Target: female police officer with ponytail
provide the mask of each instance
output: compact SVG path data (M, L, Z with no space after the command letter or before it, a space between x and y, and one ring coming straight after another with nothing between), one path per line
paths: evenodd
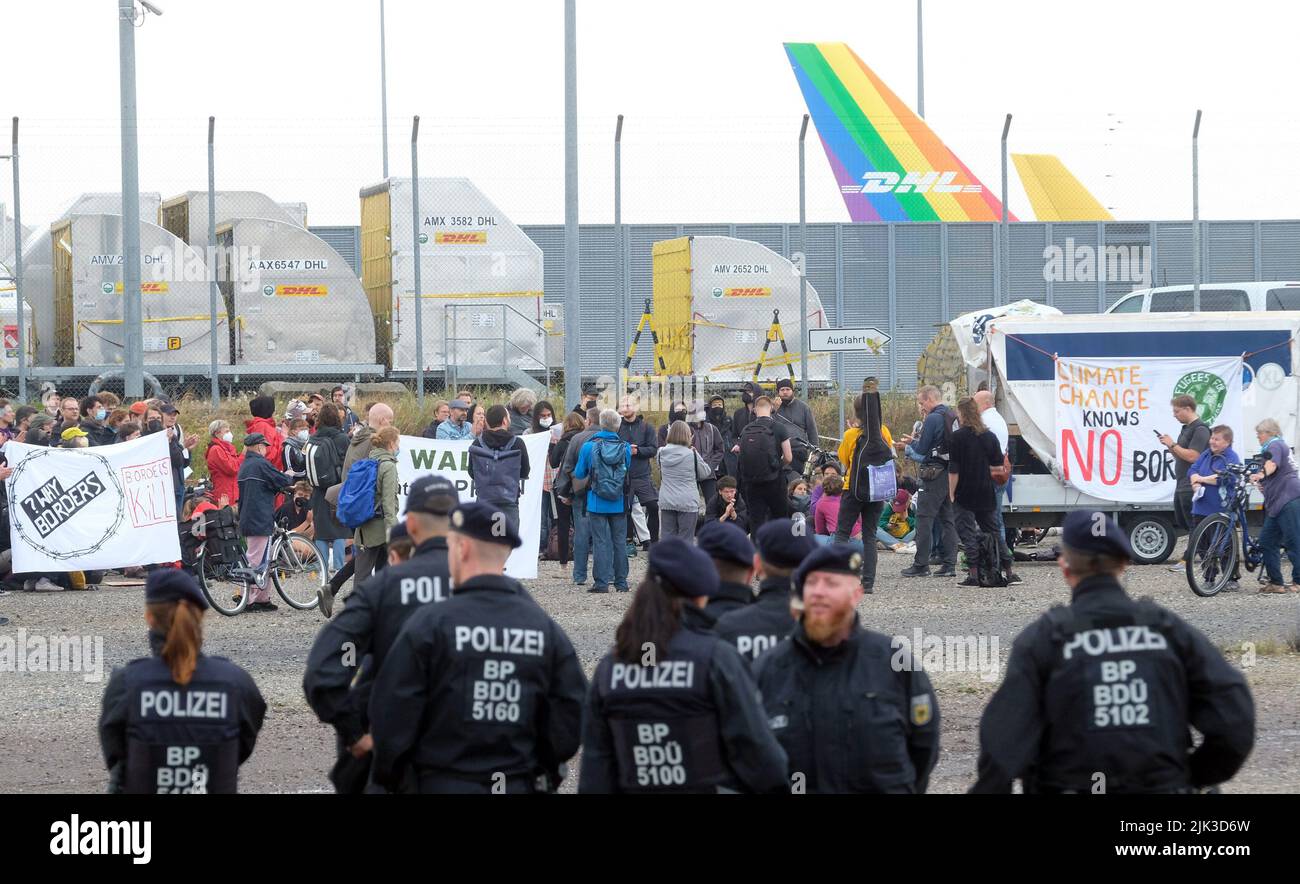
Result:
M251 755L267 706L249 674L227 659L202 655L202 616L208 605L191 576L177 569L152 571L145 587L145 617L152 656L135 660L113 672L105 691L99 727L101 743L110 777L109 793L236 793L238 767Z
M665 538L650 548L648 570L616 632L615 648L599 662L588 694L579 793L648 792L780 792L787 789L785 752L772 735L746 664L733 647L713 634L702 607L718 589L718 575L706 553L678 538Z

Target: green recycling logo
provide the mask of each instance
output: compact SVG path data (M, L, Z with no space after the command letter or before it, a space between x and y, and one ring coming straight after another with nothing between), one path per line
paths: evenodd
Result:
M1201 421L1213 425L1223 411L1228 391L1226 382L1216 374L1203 371L1197 371L1186 374L1178 380L1173 389L1173 396L1190 395L1197 403L1197 411Z

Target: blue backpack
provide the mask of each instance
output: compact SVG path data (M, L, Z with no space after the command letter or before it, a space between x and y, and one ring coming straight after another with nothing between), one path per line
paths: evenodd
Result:
M356 529L383 512L377 499L377 477L379 465L378 461L370 459L354 461L348 472L339 493L336 515L340 523L349 528Z
M624 499L624 487L627 474L627 467L625 442L606 439L594 440L592 456L590 490L599 498L611 501L620 501Z

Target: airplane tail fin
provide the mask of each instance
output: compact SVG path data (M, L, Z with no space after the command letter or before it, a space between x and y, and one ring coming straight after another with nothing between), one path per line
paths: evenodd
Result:
M1013 161L1038 221L1114 221L1113 217L1064 165L1057 156L1045 154L1011 154Z

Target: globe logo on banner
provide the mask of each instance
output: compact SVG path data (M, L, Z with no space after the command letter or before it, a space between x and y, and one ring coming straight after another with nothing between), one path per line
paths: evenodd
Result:
M1184 375L1178 380L1173 389L1173 396L1190 395L1196 401L1198 417L1207 424L1213 425L1222 412L1227 398L1227 384L1218 375L1203 371L1196 371Z

